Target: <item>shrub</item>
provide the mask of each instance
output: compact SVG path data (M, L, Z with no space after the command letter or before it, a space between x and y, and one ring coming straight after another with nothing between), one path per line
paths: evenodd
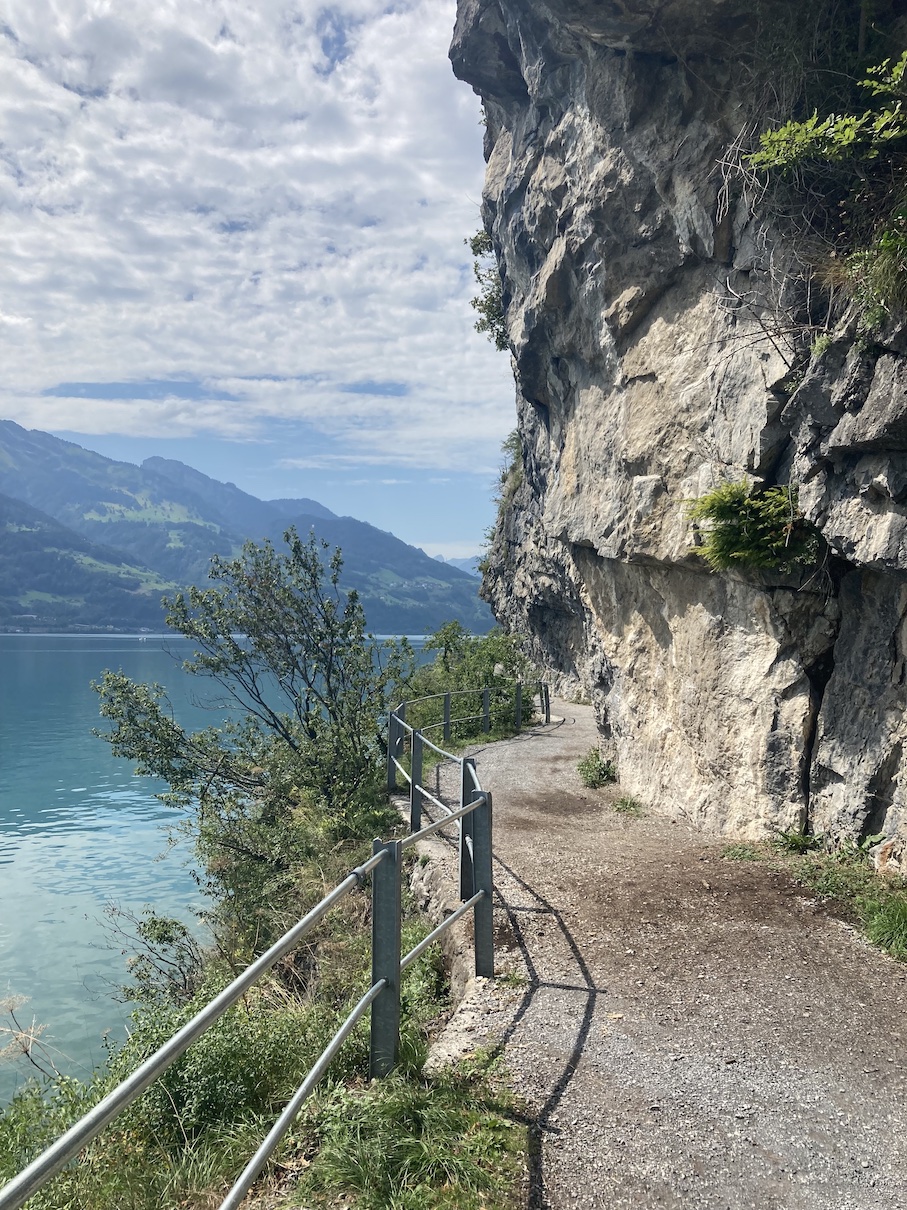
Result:
M613 763L605 758L598 748L593 748L577 763L577 770L583 784L589 788L598 788L617 782L617 774Z
M702 544L694 548L715 571L737 568L763 569L790 572L797 566L812 565L817 561L821 538L819 532L799 511L796 488L781 486L756 491L744 481L724 483L689 504L689 516L695 524L706 523L701 530Z
M487 232L481 230L465 242L469 246L474 258L473 269L475 278L479 286L479 294L471 300L471 305L479 316L474 325L476 331L485 334L498 351L509 350L509 340L506 328L502 281L493 253L493 245Z

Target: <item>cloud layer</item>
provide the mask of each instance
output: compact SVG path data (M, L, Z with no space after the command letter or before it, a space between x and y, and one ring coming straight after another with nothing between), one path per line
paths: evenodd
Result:
M297 422L324 436L321 466L402 465L447 471L497 463L497 445L513 421L509 365L472 331L470 263L462 238L477 229L482 167L478 102L451 74L445 53L454 17L454 0L345 0L320 8L300 0L157 0L153 5L120 6L105 0L6 0L6 26L0 26L0 240L5 271L0 282L0 335L4 350L0 415L48 430L150 437L205 436L268 442ZM312 455L283 444L275 456L285 467Z

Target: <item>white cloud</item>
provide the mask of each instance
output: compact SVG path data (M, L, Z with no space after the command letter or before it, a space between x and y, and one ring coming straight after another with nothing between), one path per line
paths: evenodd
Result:
M156 0L155 5L122 7L100 0L6 0L8 34L0 36L0 243L5 271L0 283L0 322L6 333L0 414L36 427L152 436L178 433L262 438L273 421L303 417L357 462L385 459L444 470L495 461L500 440L513 424L508 360L472 332L471 276L462 239L477 228L482 171L478 100L451 75L445 53L454 19L454 0L402 0L389 10L384 0L342 0L322 8L286 0ZM204 380L236 400L97 400L41 396L60 382L140 381L177 375ZM405 383L405 397L348 393L342 386L361 381Z

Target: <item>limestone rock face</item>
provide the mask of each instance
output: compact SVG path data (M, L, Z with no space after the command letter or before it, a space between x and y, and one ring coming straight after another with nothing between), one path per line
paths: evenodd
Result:
M809 353L810 304L797 251L763 213L736 154L752 119L752 94L761 85L757 61L738 52L798 6L707 0L461 0L451 54L456 73L480 93L485 107L487 172L482 212L497 253L516 382L523 474L499 519L483 591L501 620L530 634L536 657L562 684L592 695L624 788L643 801L716 830L750 835L805 826L841 837L907 833L904 706L907 663L907 336L894 328L868 343L847 316ZM711 572L695 552L687 502L727 479L797 484L801 506L829 543L823 566L796 574Z

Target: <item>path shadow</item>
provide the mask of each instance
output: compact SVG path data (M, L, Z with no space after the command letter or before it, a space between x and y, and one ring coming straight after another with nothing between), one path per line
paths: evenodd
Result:
M537 1113L525 1119L529 1134L529 1187L527 1193L527 1210L549 1210L545 1181L543 1138L546 1133L558 1133L552 1120L578 1068L590 1031L599 995L607 993L607 989L596 986L578 943L557 908L500 858L495 856L495 864L539 906L527 907L514 906L507 901L496 882L495 895L499 908L504 912L511 932L528 974L528 984L508 1026L492 1050L494 1056L502 1055L521 1022L530 1010L540 991L547 989L585 993L585 1003L577 1028L571 1052ZM542 979L539 975L520 918L521 914L546 915L555 923L575 962L581 982L575 984Z

